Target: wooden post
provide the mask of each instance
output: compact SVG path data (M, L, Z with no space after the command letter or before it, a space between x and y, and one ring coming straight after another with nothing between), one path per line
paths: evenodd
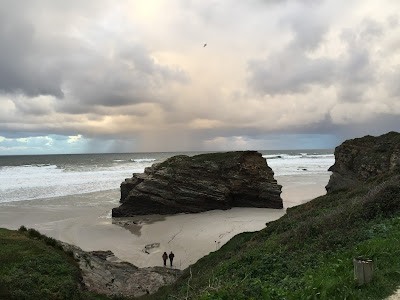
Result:
M354 269L354 277L358 284L359 285L367 284L368 283L372 280L373 274L373 261L370 259L362 258L358 257L360 258L355 258L353 259Z

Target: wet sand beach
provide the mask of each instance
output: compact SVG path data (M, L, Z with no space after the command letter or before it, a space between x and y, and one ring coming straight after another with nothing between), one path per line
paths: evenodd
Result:
M219 248L235 235L242 232L260 230L265 227L265 223L278 219L285 214L285 209L280 210L259 208L234 208L226 211L218 210L195 214L181 214L169 216L141 216L136 218L116 219L111 219L111 209L119 205L120 190L107 191L54 198L35 200L11 202L0 204L0 227L16 229L22 224L30 228L34 228L47 235L65 242L76 245L87 251L98 250L112 250L120 259L130 262L139 267L162 266L162 260L161 256L164 251L175 253L174 267L182 269L187 267L209 253ZM283 186L282 193L285 208L301 204L325 193L325 186L329 179L329 174L317 175L305 175L276 176L277 182Z

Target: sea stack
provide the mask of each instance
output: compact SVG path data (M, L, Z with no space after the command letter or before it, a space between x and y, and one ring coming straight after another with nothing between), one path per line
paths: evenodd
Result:
M223 153L212 153L193 156L180 155L172 157L161 163L156 163L145 169L144 173L138 173L127 179L121 185L121 206L112 210L112 217L126 217L138 215L159 214L194 213L217 209L228 209L234 207L282 208L281 187L274 178L274 173L260 153L255 151L239 151Z
M328 193L336 190L349 188L380 175L396 172L400 171L400 133L395 132L391 132L377 137L369 136L344 141L340 146L335 148L335 164L328 169L333 172L326 188Z

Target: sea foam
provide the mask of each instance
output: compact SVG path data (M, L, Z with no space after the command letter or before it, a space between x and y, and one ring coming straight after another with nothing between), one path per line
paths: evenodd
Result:
M298 175L301 173L306 174L321 174L326 173L330 166L334 164L335 159L333 154L310 154L306 153L292 154L294 155L282 153L283 154L279 154L263 155L263 157L267 159L267 163L273 170L275 176Z
M140 159L131 159L132 162L152 162L157 160L154 158L142 158Z
M124 178L131 177L133 173L140 173L144 171L145 166L134 166L137 168L132 168L132 166L121 165L120 167L100 168L93 166L91 168L86 167L84 171L67 171L54 165L38 166L40 165L25 165L23 166L5 166L0 168L0 203L17 201L38 199L63 196L93 192L115 189L118 189Z

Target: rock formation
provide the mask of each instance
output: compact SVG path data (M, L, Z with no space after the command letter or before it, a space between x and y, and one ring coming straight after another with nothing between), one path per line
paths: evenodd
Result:
M274 173L260 153L253 151L240 151L236 152L202 154L190 157L185 155L171 157L162 163L154 164L150 167L146 168L144 173L134 174L132 178L127 179L121 185L121 206L112 210L113 217L125 217L137 215L160 214L193 213L216 209L228 209L234 207L249 207L282 208L281 187L273 177Z
M86 252L76 246L61 242L62 246L65 251L71 251L81 270L83 285L89 290L94 292L111 296L138 297L147 294L155 293L160 287L174 283L181 274L181 270L162 267L139 268L130 263L121 261L110 251L98 251Z
M335 164L328 169L333 172L326 188L328 193L335 190L347 188L358 184L371 178L394 171L400 170L400 133L394 132L390 132L379 137L367 136L345 141L335 149Z

